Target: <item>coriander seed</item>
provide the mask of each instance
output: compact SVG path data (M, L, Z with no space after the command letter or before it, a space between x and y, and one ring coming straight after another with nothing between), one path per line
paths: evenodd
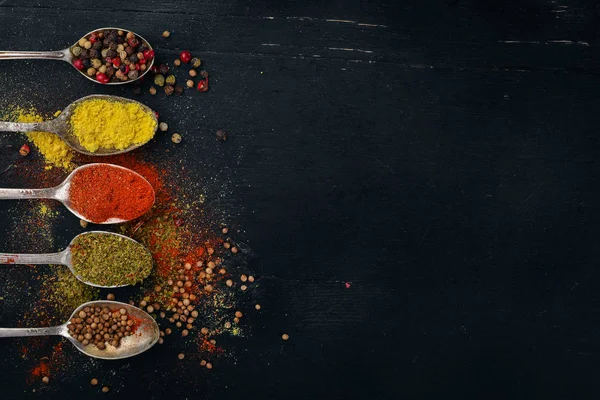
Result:
M168 124L164 122L160 122L159 125L159 130L163 132L167 131L168 129Z
M253 283L255 279L254 276L250 275L248 278L248 281L252 283L252 281Z
M175 59L177 60L173 60L175 61L173 62L175 66L179 66L181 65L181 61L179 59Z
M84 220L80 220L80 226L85 229L88 225L88 222Z
M206 366L207 369L212 369L213 367L211 363L207 363Z
M231 324L228 320L226 323L225 321L224 327L227 329L231 328Z
M94 386L98 384L99 382L97 378L92 378L90 382L92 386L93 385Z
M167 38L170 36L170 32L166 30L162 33L162 37Z
M289 340L289 336L290 337L288 334L284 333L285 334L282 334L281 338L283 338L281 339L285 341Z
M179 133L174 133L171 138L172 142L177 144L180 143L181 143L182 139L181 135L177 134Z
M192 77L198 76L197 75L197 74L196 70L192 69L189 71L189 75Z
M189 331L184 329L181 334L183 336L181 337L185 337L188 336L189 332Z
M237 318L241 318L243 315L241 311L237 311L236 310L235 315Z
M102 392L104 393L108 393L110 389L109 387L105 386L102 388Z
M202 327L200 332L205 335L209 333L209 332L208 328L204 327Z
M186 82L186 86L189 88L193 88L194 86L194 82L191 80L187 80Z
M222 230L223 235L224 234L227 234L228 232L228 228L226 227L225 226Z
M256 310L260 310L261 309L261 305L260 304L256 304L255 307Z
M242 282L246 282L247 280L247 276L244 274L242 274L240 278L240 279Z
M241 285L240 288L242 291L246 291L247 290L247 286L245 285Z
M111 293L110 293L108 294L107 295L107 300L114 301L115 299L115 295Z
M238 248L234 246L234 247L231 248L231 252L234 254L236 254L238 252Z
M232 287L233 283L234 282L230 279L229 278L226 282L226 284L228 287Z
M201 360L200 364L201 366L205 366L207 363L207 361L205 360Z
M42 379L42 382L46 384L50 383L49 382L49 378L48 376L44 376Z
M235 321L233 322L237 324L241 321L240 320L238 317L234 317L233 321Z
M156 88L153 86L149 89L149 93L152 95L155 95L157 92Z
M180 353L178 356L179 361L180 360L183 360L185 357L184 353Z

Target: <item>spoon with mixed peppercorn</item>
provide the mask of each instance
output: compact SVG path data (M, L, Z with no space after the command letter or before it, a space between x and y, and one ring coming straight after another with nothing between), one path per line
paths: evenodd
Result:
M159 328L155 320L144 311L134 306L124 303L112 301L93 301L82 304L73 312L68 322L59 326L38 328L0 328L0 337L27 337L56 335L65 337L74 344L79 351L91 357L108 360L115 360L135 356L151 348L158 340L160 336Z
M104 95L90 95L77 100L66 107L57 118L45 121L29 123L0 121L0 132L25 132L38 131L55 133L70 147L80 153L93 156L107 156L125 153L136 149L145 144L153 138L158 128L158 121L156 113L144 104L133 100L116 96Z
M51 188L33 189L0 188L0 200L29 199L53 199L62 202L68 210L80 219L89 222L100 224L110 224L126 222L140 217L153 207L155 200L155 193L153 187L144 177L133 171L120 166L103 163L94 163L81 166L76 169L59 185Z
M153 67L155 53L150 44L141 36L133 32L121 28L107 27L94 30L85 35L69 48L57 51L0 51L0 60L21 59L44 59L65 61L69 63L84 76L93 82L112 85L122 84L136 81L146 74Z
M145 246L130 238L116 233L95 231L91 231L77 235L65 250L57 253L37 254L20 254L0 253L0 264L58 264L67 266L76 278L87 285L104 288L113 288L134 285L142 281L151 273L153 266L152 255Z

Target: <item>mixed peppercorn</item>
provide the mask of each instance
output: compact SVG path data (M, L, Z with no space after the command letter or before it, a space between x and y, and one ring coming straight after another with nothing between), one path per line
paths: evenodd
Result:
M81 39L70 49L73 56L73 66L97 81L104 84L111 82L116 83L136 80L146 72L152 65L155 55L150 45L132 32L114 29L96 31Z

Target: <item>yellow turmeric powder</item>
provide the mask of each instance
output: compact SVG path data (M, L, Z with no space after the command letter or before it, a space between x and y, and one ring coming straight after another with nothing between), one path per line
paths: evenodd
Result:
M65 142L53 133L45 132L26 132L25 134L33 143L43 155L49 167L56 166L69 170L74 168L72 161L74 154L72 150L67 146ZM18 107L13 107L9 112L8 117L12 120L19 122L40 122L45 119L33 109L25 109Z
M133 145L146 144L154 135L157 124L153 116L137 103L124 103L103 99L91 99L83 102L76 107L70 118L70 123L73 133L78 139L81 145L90 152L96 152L99 148L123 150Z

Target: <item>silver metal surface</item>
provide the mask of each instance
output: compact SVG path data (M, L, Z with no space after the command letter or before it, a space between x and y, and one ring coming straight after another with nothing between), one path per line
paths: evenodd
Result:
M36 189L22 189L0 188L0 200L39 199L52 199L57 200L63 203L67 209L80 219L94 223L94 222L87 219L73 208L69 196L69 191L72 179L81 170L94 166L100 166L104 165L125 170L137 176L147 182L150 187L150 183L142 176L133 171L123 167L111 164L101 163L93 163L81 166L72 171L66 179L62 183L57 186L52 188ZM113 218L98 224L112 224L126 222L126 220Z
M90 152L81 145L78 138L73 134L70 119L76 107L86 100L95 99L103 99L118 102L123 104L130 103L136 103L154 119L155 125L154 135L158 127L158 120L154 111L145 105L137 101L117 96L103 95L90 95L77 100L65 108L57 118L42 122L28 123L10 122L0 121L0 131L9 132L20 132L41 131L54 133L63 139L67 145L76 151L83 154L94 156L105 156L125 153L137 149L146 143L134 144L123 150L111 149L99 149L95 152Z
M68 322L62 325L53 327L33 328L0 328L0 338L5 337L30 337L35 336L58 335L67 338L81 352L91 357L108 360L113 360L131 357L139 354L149 349L156 344L159 338L159 328L155 320L143 310L125 303L101 300L85 303L79 306L72 314L69 321L80 311L86 307L106 307L112 310L117 310L123 308L127 310L128 314L141 322L134 334L121 339L119 347L115 347L107 343L106 350L101 350L92 344L85 346L69 335L67 326Z
M115 233L102 231L88 231L80 234L76 236L65 250L57 253L35 254L4 253L0 253L0 264L30 264L34 265L45 264L63 265L68 267L71 272L77 279L86 284L91 286L103 288L115 288L129 286L128 284L123 285L107 286L96 284L98 283L83 280L81 276L74 270L72 263L72 257L71 248L76 239L82 236L94 233L118 236L125 239L141 245L151 258L151 255L148 249L140 243L129 237Z
M31 59L58 60L68 62L71 66L74 58L69 48L56 51L0 51L0 60ZM107 85L118 85L130 83L140 79L143 76L150 70L154 63L155 58L154 57L148 65L147 63L147 69L140 74L137 79L118 82L111 82L105 84ZM86 37L92 33L103 30L121 30L128 31L127 29L112 27L105 27L96 29L85 34L83 37ZM101 83L87 75L85 71L78 70L74 67L81 75L96 83ZM147 47L151 50L153 49L149 42L140 35L134 32L135 35L140 38ZM76 46L79 40L71 46L71 47Z

